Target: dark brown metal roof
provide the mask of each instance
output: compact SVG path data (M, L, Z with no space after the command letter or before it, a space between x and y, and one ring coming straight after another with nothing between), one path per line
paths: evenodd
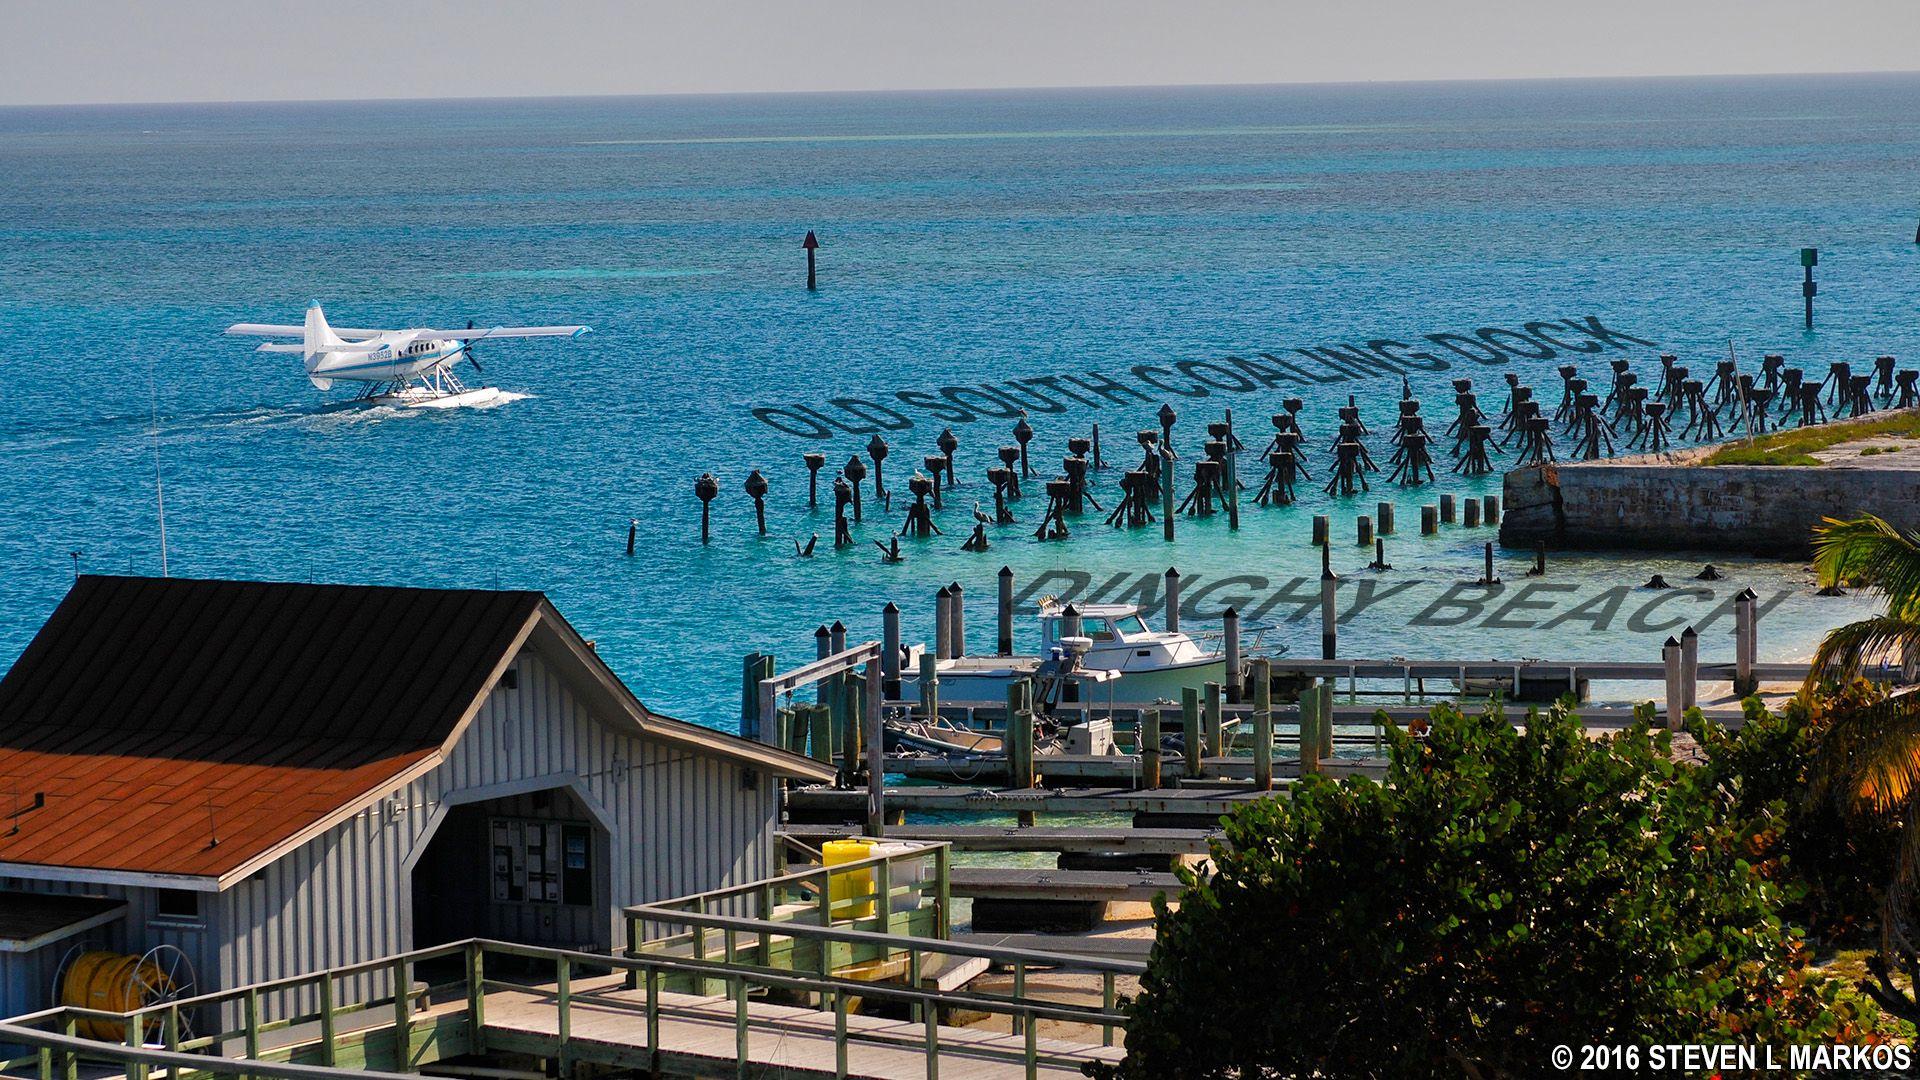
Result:
M0 862L174 875L221 876L434 755L473 707L545 601L539 592L515 592L82 576L0 684Z

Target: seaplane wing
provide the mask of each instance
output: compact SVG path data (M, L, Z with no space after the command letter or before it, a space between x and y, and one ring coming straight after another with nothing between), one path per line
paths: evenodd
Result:
M454 329L424 329L415 332L417 337L429 339L456 339L534 337L577 337L588 332L590 327L582 325L570 326L506 327ZM342 334L349 334L353 331L338 330Z
M225 333L229 335L254 336L285 336L300 337L305 333L306 327L302 325L238 323L226 328ZM374 337L393 332L389 330L330 327L334 334L353 337Z

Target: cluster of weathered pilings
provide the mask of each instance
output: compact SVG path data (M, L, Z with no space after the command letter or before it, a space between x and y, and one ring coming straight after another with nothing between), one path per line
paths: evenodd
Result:
M1711 377L1701 379L1674 354L1661 354L1656 378L1644 383L1626 359L1611 360L1600 389L1571 364L1559 367L1560 391L1552 412L1517 373L1507 372L1501 403L1493 413L1483 409L1470 378L1452 380L1454 414L1439 437L1428 432L1419 400L1404 379L1384 465L1375 457L1359 400L1351 394L1325 438L1324 492L1348 498L1371 491L1370 475L1386 473L1385 483L1411 489L1435 483L1434 446L1447 447L1453 474L1478 478L1495 470L1495 452L1522 468L1559 460L1598 460L1621 452L1665 452L1677 441L1704 442L1863 415L1878 408L1920 405L1920 370L1898 370L1893 356L1879 356L1867 374L1835 361L1819 381L1778 354L1765 355L1759 374L1741 373L1734 358L1716 361ZM1232 409L1206 424L1182 494L1174 408L1163 403L1152 426L1134 433L1142 454L1138 467L1121 469L1111 511L1095 494L1098 474L1107 470L1099 424L1068 437L1058 473L1048 480L1035 468L1037 433L1022 411L1011 432L1013 442L987 455L992 511L975 502L963 550L981 552L992 546L987 527L1019 524L1014 507L1031 495L1045 499L1032 535L1042 541L1066 540L1089 507L1115 528L1138 529L1159 523L1164 540L1173 541L1177 518L1225 516L1230 530L1239 528L1242 492L1239 460L1248 450L1237 434ZM955 463L960 441L950 428L942 431L905 486L912 499L898 528L875 542L889 562L903 559L898 539L945 535L935 520L962 485ZM892 513L893 492L885 483L885 465L894 448L878 432L831 477L834 549L855 547L854 529L876 502L881 513ZM1298 419L1304 401L1290 396L1271 417L1273 433L1257 455L1264 473L1253 499L1258 506L1290 505L1300 480L1313 482L1311 436ZM768 534L765 505L770 483L758 468L744 480L760 535ZM702 507L701 540L710 540L710 505L721 489L711 471L693 485ZM807 452L808 507L819 507L826 454ZM1430 516L1451 522L1452 495L1422 510L1422 534L1434 532ZM1498 509L1469 503L1465 524L1494 523ZM1390 504L1382 502L1379 533L1391 533ZM816 537L795 545L797 554L812 555ZM871 499L862 497L871 476Z

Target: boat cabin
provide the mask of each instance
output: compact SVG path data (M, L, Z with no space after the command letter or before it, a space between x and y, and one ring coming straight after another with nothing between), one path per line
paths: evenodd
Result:
M1078 636L1093 643L1081 661L1082 667L1126 671L1164 668L1201 662L1218 657L1185 633L1155 630L1146 624L1137 606L1129 604L1102 604L1074 605L1080 625L1076 635L1066 632L1066 604L1047 601L1040 610L1042 656L1050 655L1053 649L1063 647L1063 638Z

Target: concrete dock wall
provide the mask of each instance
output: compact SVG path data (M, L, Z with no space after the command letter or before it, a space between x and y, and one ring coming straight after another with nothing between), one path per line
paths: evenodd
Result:
M1504 478L1505 511L1499 534L1503 546L1531 547L1542 540L1553 549L1609 549L1702 550L1796 558L1810 555L1810 529L1823 518L1874 513L1905 529L1920 528L1920 470L1894 467L1774 466L1706 466L1695 463L1705 454L1697 452L1551 465L1511 471Z

